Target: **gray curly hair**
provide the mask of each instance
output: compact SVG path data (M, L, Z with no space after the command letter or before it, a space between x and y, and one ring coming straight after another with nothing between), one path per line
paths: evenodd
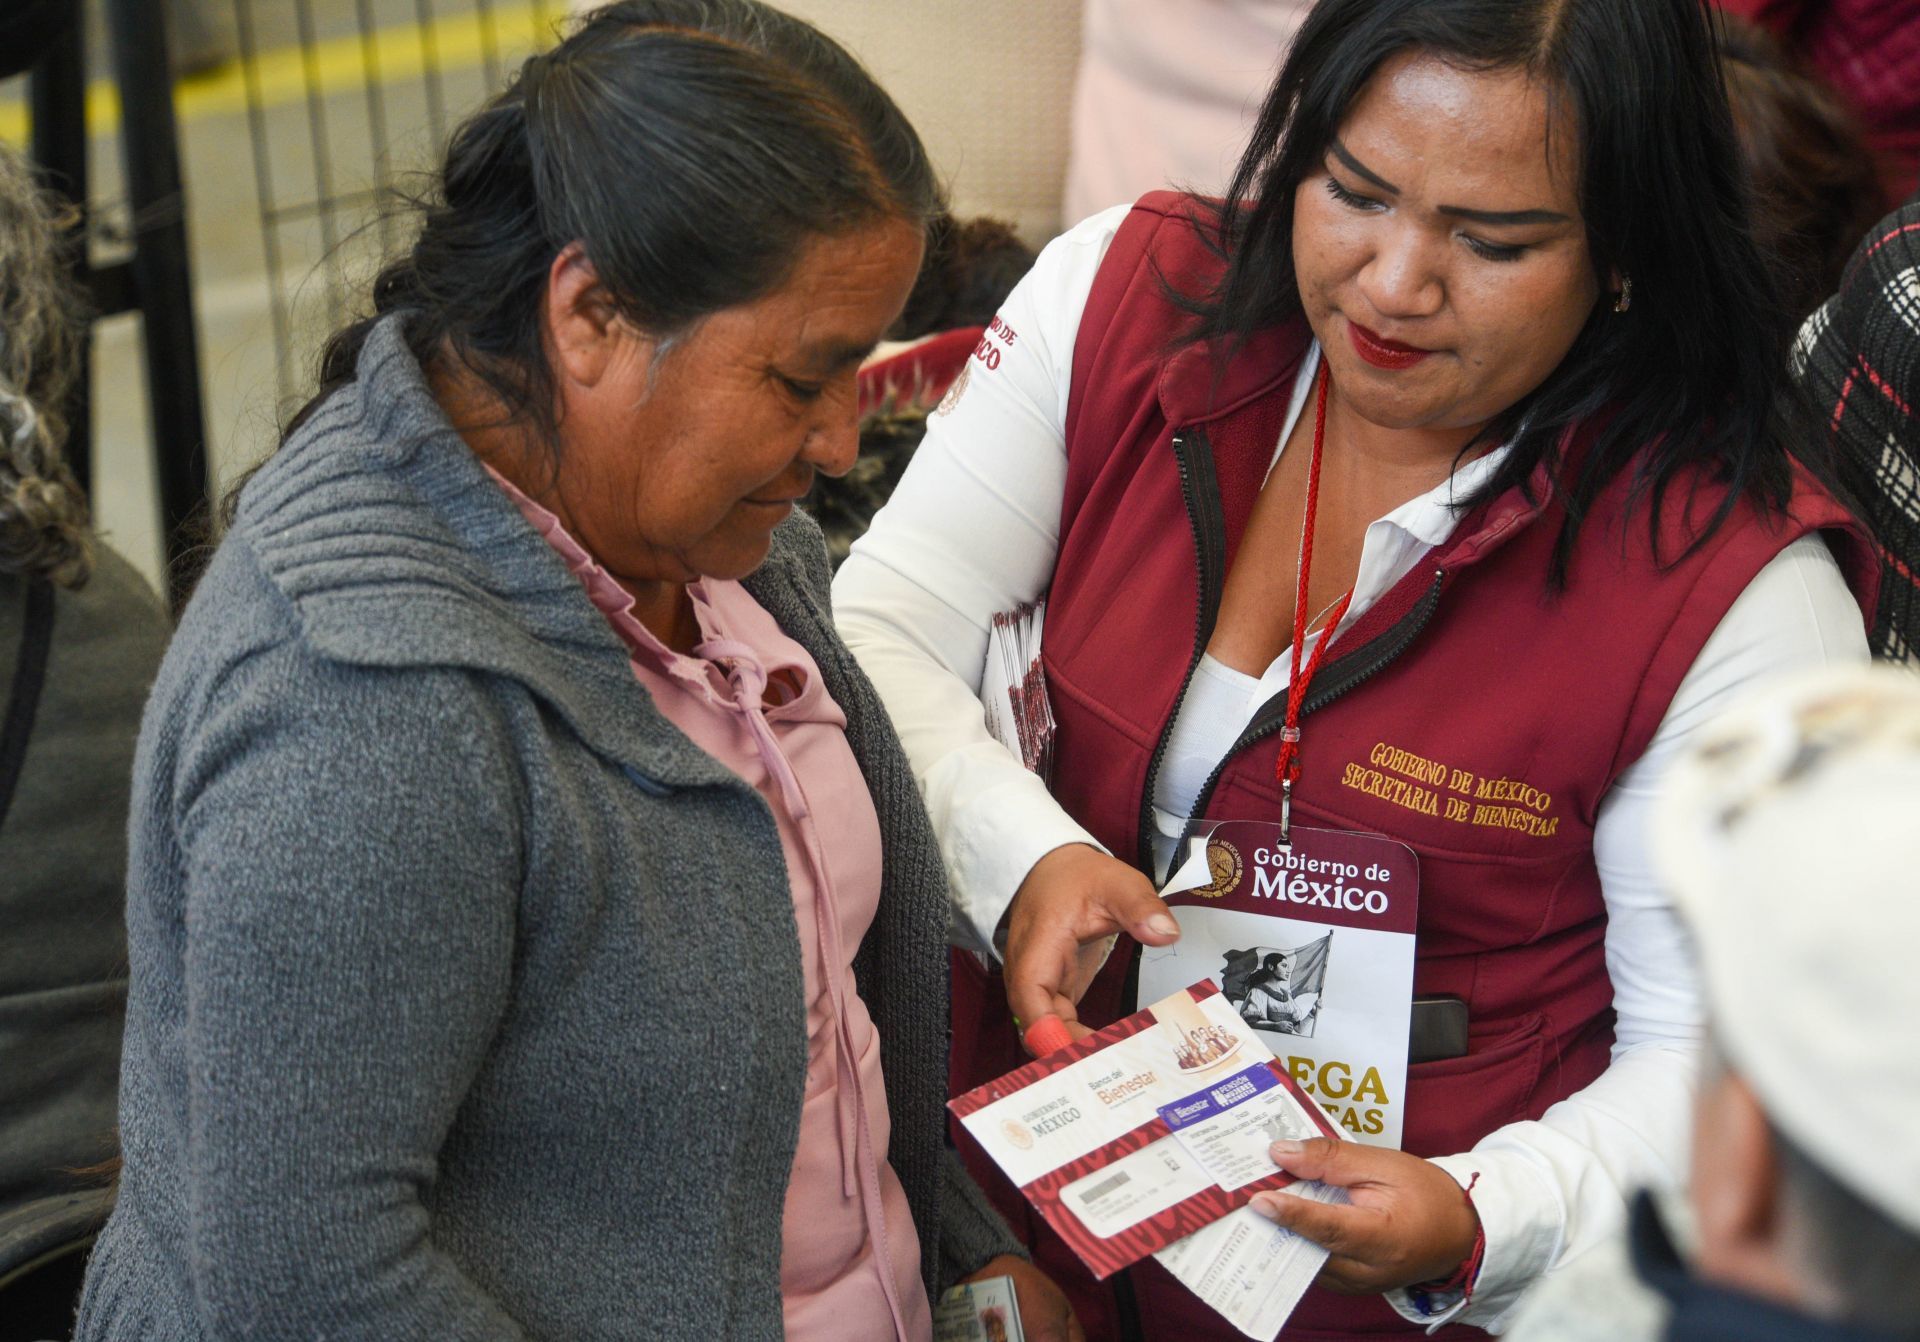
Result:
M44 577L67 588L83 585L92 569L92 535L87 500L63 458L67 430L64 407L79 371L84 328L79 297L61 260L61 206L38 185L25 162L12 148L0 143L0 572Z

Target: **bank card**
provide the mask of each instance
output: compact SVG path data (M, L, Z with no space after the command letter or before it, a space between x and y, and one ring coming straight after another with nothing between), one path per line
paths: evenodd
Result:
M943 1295L933 1311L934 1342L1025 1342L1013 1279L1008 1275L955 1285Z
M1268 1062L1247 1068L1185 1100L1161 1107L1159 1113L1183 1148L1198 1161L1208 1176L1221 1188L1233 1191L1272 1173L1275 1168L1268 1156L1268 1147L1277 1140L1297 1141L1320 1135L1312 1122Z
M1340 1136L1337 1129L1303 1092L1215 983L1204 982L1168 995L1138 1013L952 1101L949 1108L1096 1276L1104 1278L1244 1207L1256 1192L1287 1187L1294 1179L1265 1158L1266 1131L1289 1137Z

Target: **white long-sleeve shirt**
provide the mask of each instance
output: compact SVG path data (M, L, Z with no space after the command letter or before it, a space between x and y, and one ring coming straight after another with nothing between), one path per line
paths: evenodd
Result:
M1100 846L987 731L978 695L992 615L1043 595L1053 575L1066 470L1064 427L1075 336L1096 272L1127 208L1095 215L1051 243L1002 309L997 365L974 360L965 387L937 413L899 489L841 569L834 586L836 622L893 717L936 826L955 902L957 941L985 952L1020 882L1041 856L1068 842ZM1418 1314L1402 1292L1388 1293L1396 1308L1415 1322L1461 1321L1497 1331L1527 1284L1589 1250L1623 1225L1627 1194L1640 1185L1678 1186L1685 1173L1700 1001L1680 927L1649 863L1645 834L1658 780L1669 760L1747 683L1778 672L1868 658L1861 614L1824 542L1813 536L1792 543L1762 569L1705 643L1647 750L1605 796L1596 819L1594 851L1608 916L1605 953L1615 995L1616 1044L1604 1075L1533 1122L1511 1124L1438 1163L1463 1184L1478 1172L1473 1195L1488 1241L1473 1297L1431 1317ZM1455 527L1452 498L1468 494L1485 458L1369 525L1346 623L1351 623ZM1214 679L1212 711L1178 714L1169 760L1189 754L1205 766L1165 768L1153 801L1168 817L1184 816L1206 774L1263 701L1287 682L1290 655L1284 651L1259 678L1240 676L1241 704ZM1312 362L1302 372L1276 454L1304 403Z

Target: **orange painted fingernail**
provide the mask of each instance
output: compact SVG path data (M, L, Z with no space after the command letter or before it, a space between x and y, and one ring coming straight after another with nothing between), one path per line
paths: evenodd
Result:
M1043 1057L1068 1046L1073 1042L1073 1037L1066 1024L1060 1017L1050 1015L1043 1017L1027 1028L1022 1037L1027 1049L1037 1057Z

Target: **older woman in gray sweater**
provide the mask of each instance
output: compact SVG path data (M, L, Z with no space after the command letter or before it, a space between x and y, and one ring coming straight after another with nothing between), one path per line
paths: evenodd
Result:
M938 195L915 133L855 62L812 29L750 0L635 0L603 9L457 133L416 246L375 282L375 314L329 345L320 393L249 484L162 669L136 760L129 925L132 971L122 1093L124 1189L90 1265L80 1339L928 1339L930 1295L969 1275L1013 1272L1032 1338L1078 1336L1059 1294L1027 1264L943 1145L946 906L939 858L904 758L869 686L833 632L819 532L791 510L818 471L845 471L855 447L853 370L901 309Z

